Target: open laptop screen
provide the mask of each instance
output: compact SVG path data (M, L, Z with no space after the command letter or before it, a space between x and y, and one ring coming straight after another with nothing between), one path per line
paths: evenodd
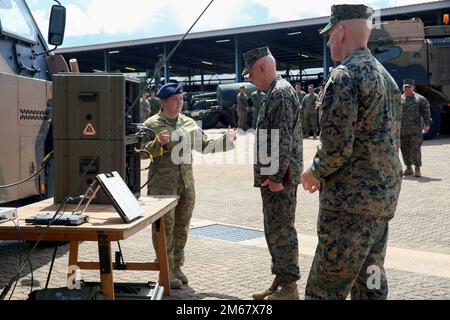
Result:
M129 222L140 216L143 216L144 210L128 187L120 176L117 171L114 171L110 173L100 174L96 176L96 177L105 193L110 199L113 205L119 214L125 222Z

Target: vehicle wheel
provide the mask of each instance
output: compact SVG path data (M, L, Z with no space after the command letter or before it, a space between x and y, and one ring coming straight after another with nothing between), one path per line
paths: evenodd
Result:
M431 104L430 106L432 121L433 119L433 123L430 129L427 134L424 135L424 140L430 140L434 138L437 134L439 131L441 127L442 119L441 114L438 108L433 104Z

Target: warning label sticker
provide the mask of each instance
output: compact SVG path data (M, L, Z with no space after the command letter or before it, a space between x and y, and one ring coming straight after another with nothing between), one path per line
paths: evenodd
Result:
M92 124L89 121L86 125L86 126L82 133L85 136L94 136L96 135L96 131Z

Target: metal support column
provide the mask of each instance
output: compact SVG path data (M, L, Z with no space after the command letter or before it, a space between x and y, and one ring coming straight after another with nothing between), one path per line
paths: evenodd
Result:
M110 72L110 55L108 50L104 50L104 71L106 72Z
M202 69L201 74L201 78L200 91L204 91L204 72Z
M235 81L237 82L241 82L243 78L241 74L242 74L242 58L241 49L238 36L235 36L235 70L236 76Z
M165 82L163 83L168 83L170 79L170 75L169 68L170 70L169 62L167 58L168 53L167 50L167 44L164 44L164 55L165 59L164 68L164 76Z
M330 61L330 51L327 45L327 39L325 36L323 39L323 73L324 79L322 80L326 81L328 77L329 73Z

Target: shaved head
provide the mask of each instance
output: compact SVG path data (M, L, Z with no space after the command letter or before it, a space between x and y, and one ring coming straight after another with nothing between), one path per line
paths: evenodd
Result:
M249 73L249 78L255 85L259 89L266 92L270 85L277 76L276 67L276 62L275 58L271 55L267 55L267 56L260 58L252 67Z
M370 36L371 31L370 22L369 20L365 19L354 19L350 20L342 21L341 23L346 31L347 34L352 37L356 39L362 44L366 45Z
M367 44L371 33L371 21L366 19L351 19L347 20L341 21L332 28L329 33L330 36L327 44L331 50L331 58L335 61L343 61L349 53L359 48L367 48Z

